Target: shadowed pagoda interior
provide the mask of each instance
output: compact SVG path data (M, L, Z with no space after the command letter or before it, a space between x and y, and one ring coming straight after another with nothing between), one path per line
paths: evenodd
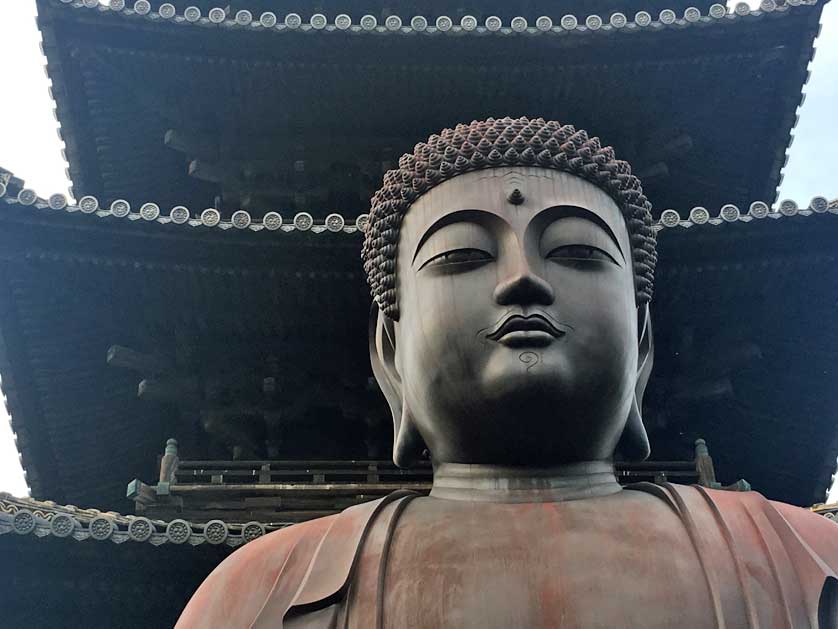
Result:
M444 2L328 2L306 7L270 0L87 3L38 0L38 23L73 188L71 197L38 195L13 173L0 169L0 373L34 504L2 503L23 525L35 513L33 528L0 524L0 531L55 536L54 515L78 519L75 539L88 535L95 518L59 508L68 504L134 514L114 519L114 534L78 560L100 568L73 572L70 582L109 588L123 626L173 626L187 589L151 588L140 601L144 577L165 563L177 582L198 584L229 548L291 522L326 515L402 487L429 492L433 473L426 456L409 472L393 467L391 414L370 369L366 342L370 302L359 254L371 198L386 171L420 138L453 122L506 114L544 115L596 130L639 174L651 199L659 255L652 320L656 362L641 407L653 454L646 462L617 461L618 482L678 480L714 487L743 479L769 498L804 506L823 500L838 446L833 434L835 334L829 326L838 289L834 248L837 204L819 198L792 203L776 198L823 3L767 0L755 9L687 2L521 2L455 6ZM9 622L30 625L43 621L23 604L39 587L30 568ZM12 574L38 555L26 537L6 535ZM71 571L71 560L53 565L52 614L62 620L62 570ZM136 552L109 553L111 541L144 542ZM127 561L138 567L117 580L100 577ZM192 563L173 540L194 545L194 553L213 558ZM132 521L151 528L148 538L128 527ZM30 98L12 85L7 98Z

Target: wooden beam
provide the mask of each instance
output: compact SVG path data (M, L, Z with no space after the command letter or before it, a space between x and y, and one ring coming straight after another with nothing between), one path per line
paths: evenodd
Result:
M111 366L128 369L148 376L155 375L170 371L174 368L171 363L162 357L143 353L124 346L117 345L113 345L107 350L106 363Z
M232 177L229 171L217 163L197 159L193 159L188 166L188 174L197 179L214 183L222 183L230 179L236 179Z
M652 140L645 144L633 161L638 165L637 172L638 177L647 179L669 174L667 162L676 160L693 150L694 143L691 137L685 134L681 134L664 141ZM663 174L663 169L667 170Z
M236 461L224 460L180 460L180 469L223 467L232 469L237 468L259 468L264 464L270 465L271 469L286 468L301 470L312 467L333 468L341 468L352 467L365 470L368 465L373 464L377 465L381 471L389 469L398 472L402 469L397 467L392 461L368 459L348 460L319 459L317 460L240 460ZM410 473L417 469L425 469L431 472L431 464L427 462L419 462L412 469L403 471ZM616 465L637 465L641 467L656 462L645 462L633 464L619 463ZM670 462L661 462L662 465L670 465ZM688 462L684 465L692 466L692 462ZM672 462L676 464L681 462Z
M359 161L390 162L390 167L395 166L397 155L412 148L416 138L372 135L321 133L294 131L255 135L236 135L218 142L215 138L180 128L171 128L166 133L164 139L167 146L184 154L188 157L217 159L222 156L227 160L244 162L261 160L273 162L283 161L291 164L298 160L304 160L312 164L323 161L323 156L328 156L332 162L354 162Z
M129 483L126 490L126 497L140 504L147 505L156 504L159 500L154 487L148 485L137 479L135 479Z
M408 486L420 490L430 490L431 483L380 483L376 484L360 483L332 483L316 484L304 483L284 484L276 483L255 485L251 484L236 484L214 485L209 484L189 485L177 483L171 486L170 490L172 494L207 494L240 492L244 494L268 494L274 492L303 493L326 493L338 495L342 494L365 495L378 495L398 490Z
M138 386L138 397L144 400L181 404L185 402L194 402L198 401L197 385L193 379L185 378L176 378L158 379L148 378L142 380Z
M641 180L646 181L653 179L668 177L670 173L667 164L664 162L657 162L646 167L639 169L636 174Z
M173 129L168 129L164 135L164 142L165 146L182 153L191 158L201 158L213 160L217 159L219 155L219 148L218 143L215 138L181 130Z

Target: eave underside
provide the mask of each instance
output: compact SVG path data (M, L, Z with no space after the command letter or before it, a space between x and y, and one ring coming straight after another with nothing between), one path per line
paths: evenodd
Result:
M7 206L1 216L0 275L5 298L0 327L8 345L3 380L15 384L9 401L15 425L36 496L125 510L124 483L133 478L153 478L161 444L174 435L190 457L228 458L204 432L201 407L190 406L196 377L241 402L260 384L267 363L277 383L272 407L284 418L296 417L284 433L280 458L365 458L365 416L386 449L390 435L382 399L365 397L370 372L366 352L366 324L369 302L357 256L358 236L285 234L272 239L245 233L182 232L179 226L121 224L117 219L33 214L26 208ZM806 505L821 500L838 444L830 442L838 394L831 385L838 337L822 324L833 316L838 288L833 241L838 234L838 219L828 215L663 231L660 236L660 265L653 307L657 362L644 410L656 460L689 458L693 439L707 438L723 484L743 477L770 497ZM106 365L106 353L113 343L173 360L185 378L171 380L168 399L137 399L139 375Z
M354 35L341 33L270 33L180 27L80 11L41 2L40 22L76 196L92 194L109 201L121 195L133 203L154 200L164 207L180 203L207 208L218 202L226 209L309 211L318 218L336 210L348 217L366 211L369 194L377 187L383 167L428 134L461 121L509 114L552 117L598 134L646 176L645 187L658 211L696 201L709 207L732 201L773 200L812 48L821 6L796 7L782 14L681 29L556 37ZM169 130L190 139L188 148L167 146L163 140Z
M3 584L3 624L8 627L85 627L91 629L140 629L172 627L194 591L211 571L228 553L221 549L202 549L197 553L194 548L168 545L158 548L128 542L118 546L50 537L42 539L11 534L0 536L0 578Z
M129 478L147 476L161 444L174 432L192 435L200 431L200 414L184 419L176 404L138 400L138 374L108 366L106 357L111 344L171 355L183 348L215 364L244 362L243 369L272 353L298 366L302 388L312 362L311 345L336 344L363 354L366 304L357 251L359 239L302 234L272 245L249 242L248 234L179 234L177 229L109 222L79 226L76 216L34 218L4 205L4 218L14 218L0 239L0 284L4 293L1 328L6 345L3 384L33 496L77 504L96 504L106 508L125 509L124 486ZM328 313L342 312L325 329L298 315L304 311L323 322ZM300 308L291 320L291 303ZM172 426L174 416L182 419L180 425Z
M644 181L657 209L720 204L773 198L821 7L798 7L784 14L702 28L557 38L431 37L249 33L127 21L117 15L76 11L42 0L40 22L76 196L95 193L104 204L115 198L203 208L216 204L229 182L240 186L242 163L256 173L248 185L259 186L266 171L282 175L264 187L283 186L294 193L287 215L304 208L319 218L336 209L349 218L362 212L386 162L427 134L461 120L512 113L554 117L596 132L633 163L651 167L663 160L667 171ZM210 446L201 438L201 419L171 403L153 405L137 399L137 377L106 366L104 356L111 344L179 355L187 363L235 361L251 366L271 357L300 375L287 383L289 394L307 389L309 398L339 397L343 387L359 387L370 374L365 354L367 299L357 257L358 242L299 234L281 242L251 242L242 234L179 234L170 226L83 225L68 215L45 223L18 206L2 216L0 287L5 297L0 323L5 345L4 383L34 494L64 501L122 507L125 479L150 476L159 446L173 431L193 453ZM734 225L712 232L683 232L663 237L655 313L659 363L647 413L657 458L681 458L695 436L709 439L723 481L742 476L771 497L806 504L817 499L836 448L825 440L834 403L826 376L836 340L819 330L836 292L830 216L817 226ZM337 430L325 441L330 448L362 441L354 427L331 418ZM334 165L359 159L365 163L344 195ZM171 130L197 140L184 152L163 143ZM788 466L778 469L771 455L775 443L789 444ZM194 160L214 166L215 179L188 175ZM691 148L660 154L659 147L686 137ZM777 321L790 321L796 334L777 334ZM727 363L718 362L727 345L739 347ZM316 441L318 430L311 425L299 443ZM316 187L329 187L329 195L311 196ZM800 276L818 278L801 288Z

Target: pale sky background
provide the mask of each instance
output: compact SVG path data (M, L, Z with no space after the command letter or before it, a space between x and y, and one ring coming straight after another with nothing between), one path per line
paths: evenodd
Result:
M69 183L65 175L66 164L62 155L63 144L58 139L57 126L44 67L45 61L39 50L40 35L36 28L34 0L0 0L0 77L4 91L0 99L0 165L26 180L28 185L44 197L56 192L68 193ZM802 107L779 198L792 198L804 207L814 195L822 195L830 199L838 198L838 108L838 1L825 6L822 21L822 32L816 43L817 54L811 66L812 76L805 89L807 99ZM28 494L11 428L4 409L0 407L0 490L17 495ZM755 7L759 0L751 0L750 4Z

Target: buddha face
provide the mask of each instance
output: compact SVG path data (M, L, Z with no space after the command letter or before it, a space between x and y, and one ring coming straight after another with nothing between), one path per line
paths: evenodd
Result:
M632 406L638 374L638 324L630 241L620 209L606 193L583 179L554 170L522 167L471 172L443 182L419 198L407 212L401 228L396 271L400 321L388 321L386 335L393 347L387 364L401 396L402 425L396 431L416 431L437 462L547 465L611 458Z

